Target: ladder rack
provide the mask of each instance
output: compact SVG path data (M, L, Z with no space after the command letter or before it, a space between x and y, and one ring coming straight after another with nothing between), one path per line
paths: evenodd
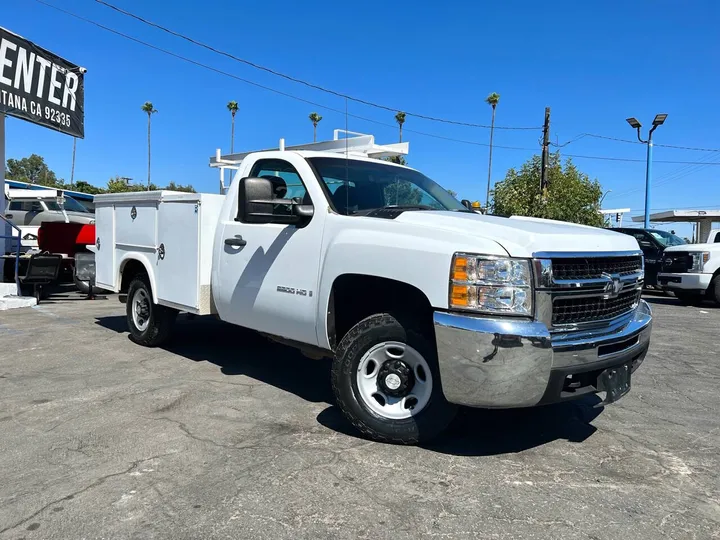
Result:
M224 173L225 169L238 170L242 160L251 153L269 151L315 151L375 158L381 158L407 155L409 151L409 143L405 142L382 145L376 144L374 136L335 128L332 140L289 146L285 147L285 138L280 139L278 148L264 149L225 155L221 155L221 150L217 148L215 156L211 157L209 166L220 169L220 191L224 194L228 188L224 182Z

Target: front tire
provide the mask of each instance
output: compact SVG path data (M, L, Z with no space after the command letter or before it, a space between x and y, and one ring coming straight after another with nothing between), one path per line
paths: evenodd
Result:
M713 300L715 303L720 304L720 275L718 275L713 278L709 287L707 291L707 295L709 299Z
M156 347L166 342L170 336L177 314L176 310L153 303L151 289L147 276L136 276L129 286L126 307L127 322L132 340L141 345L149 347Z
M674 290L674 294L681 304L687 306L697 306L701 304L703 299L703 295L695 292L680 290Z
M412 322L402 323L393 315L381 313L366 318L355 325L342 339L337 349L332 368L332 384L337 403L352 425L365 436L376 441L400 444L417 444L431 440L445 430L454 417L457 408L446 401L441 390L436 349L422 334L416 331Z

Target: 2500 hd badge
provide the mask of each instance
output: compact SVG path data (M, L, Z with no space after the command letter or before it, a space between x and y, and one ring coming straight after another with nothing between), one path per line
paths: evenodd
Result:
M292 294L311 297L312 297L314 292L303 289L298 289L290 287L281 286L277 286L277 292Z

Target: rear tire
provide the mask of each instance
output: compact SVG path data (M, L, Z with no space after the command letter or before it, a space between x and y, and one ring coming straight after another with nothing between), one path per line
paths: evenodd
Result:
M454 418L457 407L447 402L442 393L435 346L418 331L412 321L402 323L390 313L380 313L366 318L355 325L342 339L337 349L332 367L332 387L339 407L355 428L366 437L381 442L400 444L416 444L428 441L442 433Z
M143 346L154 347L161 345L167 341L170 336L178 311L153 303L151 290L148 277L144 275L135 276L129 287L126 305L127 324L133 341Z
M680 290L675 290L673 291L676 297L682 305L691 306L696 306L702 303L703 299L703 295L695 292Z
M720 305L720 275L718 275L713 278L709 287L707 291L707 297Z

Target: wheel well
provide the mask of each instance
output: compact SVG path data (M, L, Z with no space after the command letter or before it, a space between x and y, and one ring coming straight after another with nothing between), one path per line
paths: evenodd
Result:
M127 292L131 282L137 275L142 274L147 275L147 271L144 265L139 260L131 259L125 263L121 270L121 283L120 292L125 293Z
M330 346L334 349L341 339L356 323L373 314L386 312L411 317L420 330L432 332L432 307L426 295L419 289L406 283L386 278L354 274L346 274L336 278L331 291L327 315L327 328Z

